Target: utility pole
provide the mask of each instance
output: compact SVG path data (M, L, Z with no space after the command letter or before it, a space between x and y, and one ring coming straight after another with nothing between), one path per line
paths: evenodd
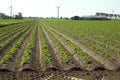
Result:
M59 18L59 8L61 7L57 6L57 10L58 20Z

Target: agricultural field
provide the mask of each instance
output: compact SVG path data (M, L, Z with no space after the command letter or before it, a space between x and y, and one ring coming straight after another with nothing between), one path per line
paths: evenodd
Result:
M43 19L39 20L31 20L11 21L7 23L7 21L0 21L0 80L119 80L120 78L120 35L120 21L82 21L60 20L54 20Z

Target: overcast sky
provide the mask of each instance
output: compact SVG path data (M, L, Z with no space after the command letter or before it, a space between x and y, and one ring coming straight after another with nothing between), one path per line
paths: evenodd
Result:
M13 15L19 12L22 12L23 16L29 17L30 16L47 17L57 17L57 10L56 6L59 5L60 7L60 16L65 17L70 17L76 15L82 16L83 15L93 15L97 12L115 13L120 14L120 0L0 0L0 12L2 12L8 15L10 15L10 8L9 8L12 3L13 9Z

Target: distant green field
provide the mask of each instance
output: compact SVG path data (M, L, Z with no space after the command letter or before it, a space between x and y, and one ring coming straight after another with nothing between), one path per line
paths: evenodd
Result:
M21 19L0 19L0 25L10 24L13 23L17 23L22 22L27 20Z

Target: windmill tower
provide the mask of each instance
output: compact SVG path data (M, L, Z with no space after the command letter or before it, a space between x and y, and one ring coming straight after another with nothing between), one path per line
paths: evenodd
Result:
M11 3L10 10L10 15L12 18L12 5Z
M59 20L59 12L60 6L57 6L57 17Z

